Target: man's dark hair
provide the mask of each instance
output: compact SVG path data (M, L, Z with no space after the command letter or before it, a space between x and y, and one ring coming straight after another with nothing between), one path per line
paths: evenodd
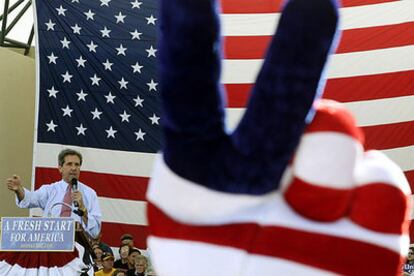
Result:
M59 166L63 166L65 159L66 156L71 155L75 155L79 157L80 161L80 165L82 165L83 159L81 153L75 150L71 149L64 149L59 153L58 158L58 162Z
M133 240L134 238L132 234L126 233L127 234L123 234L120 238L121 241L126 240Z
M121 273L124 273L125 276L126 273L122 270L117 269L110 275L112 276L116 276Z
M129 256L128 254L129 257L132 253L136 252L140 254L138 255L141 255L141 253L139 249L134 247L135 248L130 248L129 252Z
M128 257L129 255L129 251L130 251L132 247L128 244L121 244L119 247L118 252L121 253L121 248L126 246L127 248L128 246Z

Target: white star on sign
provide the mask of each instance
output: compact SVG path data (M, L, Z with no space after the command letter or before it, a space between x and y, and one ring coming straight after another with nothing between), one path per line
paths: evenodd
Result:
M110 102L113 104L114 104L114 100L116 97L117 96L113 96L110 91L107 96L106 94L105 97L107 99L107 103L111 103Z
M91 41L90 44L85 45L88 47L88 48L90 52L95 52L96 54L96 49L98 46L96 43L95 45L93 41Z
M151 14L151 15L150 17L146 17L147 21L147 25L151 24L154 25L155 25L155 21L158 19L156 18Z
M83 29L77 25L79 24L75 24L75 26L71 26L71 27L73 31L73 33L78 34L80 34L80 30Z
M93 13L89 8L88 12L84 12L85 16L86 14L87 20L92 19L90 20L94 20L94 17L95 13Z
M155 53L157 52L157 49L154 49L152 45L151 45L149 49L146 49L147 53L148 51L148 56L146 57L152 57L150 56L156 57Z
M92 82L91 86L92 84L92 86L95 85L99 86L99 81L102 79L100 78L95 74L93 75L95 76L91 77L90 78Z
M119 81L118 82L120 85L120 89L124 89L122 88L128 89L127 86L127 85L129 82L124 80L123 76L122 79Z
M48 123L46 124L48 128L47 131L48 132L50 131L55 132L55 128L59 125L54 124L53 120L51 120L50 123Z
M49 56L46 57L49 59L49 64L52 63L56 64L56 60L58 57L59 56L54 56L54 55L53 51Z
M62 6L62 5L58 8L55 9L58 11L58 15L62 15L65 16L65 11L66 13L67 9L64 9Z
M51 21L51 19L48 20L50 21L44 24L47 26L47 31L52 30L54 30L54 26L57 25Z
M65 48L69 49L69 44L72 43L68 40L67 39L65 36L64 39L60 41L62 44L62 49Z
M116 23L118 24L120 22L124 23L124 18L125 20L126 15L123 15L120 11L119 14L114 16L117 20Z
M71 79L73 76L74 75L70 75L68 71L66 71L65 74L60 75L63 77L63 83L67 82L71 83Z
M134 31L135 32L128 32L130 33L132 37L131 40L138 39L138 40L142 39L140 37L141 34L142 36L142 33L138 32L136 28Z
M139 132L135 132L133 133L137 136L136 140L140 140L144 141L144 135L147 134L140 129L138 131Z
M93 120L95 119L99 119L99 120L101 119L100 116L102 113L103 112L100 112L96 107L94 111L91 111L91 112L93 116L92 120L93 118Z
M131 115L126 113L125 109L124 112L121 114L118 115L121 117L121 122L125 122L123 121L129 122L129 118Z
M81 135L81 134L85 136L85 131L88 129L84 127L83 124L79 124L81 125L80 126L75 128L79 131L78 132L77 135Z
M117 55L122 55L126 56L125 52L127 49L126 47L125 49L121 43L120 45L117 49L116 47L117 53Z
M159 123L160 117L156 116L154 112L151 118L150 116L149 118L151 121L152 126L154 124L159 125Z
M106 25L104 28L105 29L100 30L101 34L102 32L102 37L106 37L110 38L109 32L110 34L111 30L107 29Z
M82 100L86 102L86 98L85 97L89 94L85 93L84 92L82 88L81 91L78 93L76 93L78 97L78 101L81 101Z
M79 66L85 67L85 62L88 60L84 59L83 58L81 55L78 60L77 58L76 60L78 64L77 67L81 67Z
M143 107L143 104L142 104L144 100L145 99L141 99L138 94L136 99L133 99L133 100L135 103L135 107L139 106Z
M56 95L59 91L54 88L54 86L51 87L53 88L47 89L48 94L49 92L49 97L52 97L57 98Z
M104 62L106 63L102 63L104 66L106 71L107 70L112 71L111 67L113 64L114 63L110 63L108 59Z
M108 130L104 130L106 131L108 135L107 134L107 138L111 138L109 137L115 138L115 134L117 131L118 130L114 130L111 125L110 128Z
M155 80L151 79L150 83L147 83L147 84L149 87L149 91L153 90L157 91L157 90L156 86L159 84L153 81Z
M72 117L71 116L72 111L73 113L73 109L70 109L68 105L64 108L61 108L61 109L63 112L63 117L66 116Z

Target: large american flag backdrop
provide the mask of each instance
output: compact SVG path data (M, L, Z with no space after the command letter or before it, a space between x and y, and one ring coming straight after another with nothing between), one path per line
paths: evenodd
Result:
M37 112L34 154L34 175L33 188L38 188L41 184L53 182L60 177L57 170L57 154L62 148L71 147L80 150L84 156L81 179L95 190L99 197L103 215L102 240L114 247L118 246L121 234L128 232L135 236L136 247L146 248L146 210L145 194L153 162L161 142L158 76L156 72L157 44L156 40L157 20L157 0L36 0L37 50ZM328 80L324 97L345 102L365 132L367 147L381 150L403 168L412 186L414 182L414 38L414 0L343 0L341 11L342 38L326 72ZM223 69L222 81L227 91L228 128L234 127L243 113L250 89L261 64L264 52L277 24L282 0L222 0Z

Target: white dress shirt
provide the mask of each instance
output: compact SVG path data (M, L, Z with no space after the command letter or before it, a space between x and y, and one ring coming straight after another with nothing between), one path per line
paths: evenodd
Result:
M63 203L64 198L68 185L64 180L60 180L60 181L50 184L43 185L38 189L34 191L30 191L25 188L24 198L19 202L16 196L16 203L19 208L41 208L43 211L43 216L59 217L62 209L62 205L54 205L57 203ZM82 225L86 232L94 238L97 238L100 232L102 216L96 192L91 188L80 182L78 182L78 189L82 194L83 202L88 214L88 222L86 226L81 217L72 212L71 217Z

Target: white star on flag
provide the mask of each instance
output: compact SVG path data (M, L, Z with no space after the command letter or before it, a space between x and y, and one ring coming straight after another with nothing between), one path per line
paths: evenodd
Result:
M103 112L100 112L96 107L94 111L91 111L91 112L93 116L92 120L93 118L93 120L96 119L100 120L101 119L100 116L102 113Z
M132 36L131 40L137 39L138 40L142 39L140 37L141 34L142 36L142 33L138 32L136 28L134 31L135 32L130 32L131 36Z
M103 96L107 99L107 103L111 103L114 104L114 98L115 100L116 96L112 95L110 91L108 94L108 95Z
M135 2L130 2L132 6L131 10L132 9L136 8L140 9L140 7L142 3L143 2L139 2L138 0L133 1Z
M111 64L107 58L106 61L103 63L102 63L104 66L106 71L107 70L112 71L111 67L113 64L112 62Z
M110 128L106 130L104 131L106 131L108 135L107 134L107 138L111 138L109 137L115 138L115 133L118 131L112 128L114 127L110 126Z
M76 60L78 64L77 67L81 67L79 66L85 67L85 62L88 60L84 59L83 58L81 55L78 60L77 58Z
M118 115L121 117L121 122L125 122L123 121L129 122L129 118L131 115L126 113L125 109L124 112L121 114Z
M141 73L141 69L144 67L140 65L139 64L137 61L135 65L131 65L131 66L133 69L133 73L137 73L135 72Z
M54 27L56 24L51 21L51 19L49 19L49 21L46 23L45 23L47 27L47 31L52 30L54 31Z
M102 37L106 37L110 38L110 37L109 33L112 31L106 28L108 27L104 26L104 29L100 30L101 34L102 32Z
M58 57L59 56L54 56L54 55L53 51L49 56L46 57L49 59L49 64L52 63L56 64L56 60Z
M92 19L90 20L94 20L95 13L93 13L89 8L88 12L84 12L85 16L86 14L87 20Z
M75 26L71 26L71 27L73 31L73 33L78 34L80 34L80 30L83 29L77 25L79 24L75 24Z
M109 7L109 2L112 0L100 0L101 4L100 6L105 6Z
M96 54L96 49L98 46L96 43L95 45L93 41L91 41L90 44L85 45L88 47L88 48L90 52L95 52Z
M157 90L156 86L159 84L153 81L155 80L151 79L150 83L147 83L148 87L149 87L149 91L153 91L151 90L157 91Z
M149 118L151 121L152 126L154 124L159 125L159 123L160 117L156 116L156 115L154 112L153 115L150 117Z
M139 106L143 107L143 104L142 104L144 100L145 99L141 99L138 94L137 97L134 99L133 100L135 103L135 107Z
M64 108L61 108L61 109L63 112L63 117L66 116L72 117L71 116L72 111L73 113L73 109L70 109L68 105Z
M154 25L155 25L155 21L158 19L156 18L151 14L151 15L150 17L146 17L147 21L147 25L151 24Z
M65 36L64 39L60 41L62 44L62 49L65 48L69 49L69 44L72 43L68 40L67 39Z
M58 11L58 15L62 15L65 16L65 11L66 13L67 9L64 9L62 6L61 4L60 7L55 9Z
M127 89L127 85L129 82L124 80L123 76L122 79L119 81L118 82L120 85L120 89L124 89L123 88Z
M48 132L50 131L55 132L55 128L59 125L54 124L54 122L52 119L49 124L48 122L47 124L46 124L48 128L47 131Z
M124 20L126 16L127 15L123 15L120 11L119 14L114 16L117 20L116 21L117 24L120 22L124 23Z
M153 48L152 44L149 49L146 49L147 53L148 51L148 56L146 57L152 57L150 56L156 57L156 54L155 54L157 51L157 49Z
M93 77L90 77L90 78L92 82L91 86L92 84L92 86L95 85L99 86L100 85L99 82L101 79L102 78L98 77L95 73Z
M85 131L88 129L84 127L83 124L80 124L80 126L75 128L78 130L77 135L84 135L85 137Z
M71 78L74 76L68 73L70 72L66 71L65 74L60 75L63 77L63 83L67 82L71 83Z
M120 45L117 49L116 47L117 53L117 55L122 55L126 56L125 50L126 52L127 48L124 48L122 44L120 44Z
M56 95L59 91L54 88L56 87L52 86L52 88L48 89L47 90L49 94L49 97L52 97L57 98Z
M131 66L133 69L133 73L137 73L135 72L141 73L141 68L142 70L143 66L141 66L137 61L135 65L131 65Z
M135 132L133 133L137 136L136 140L140 140L144 141L144 136L146 133L141 130L141 128L137 131L139 132Z
M82 88L81 91L78 93L76 93L78 97L78 101L82 101L81 100L86 102L86 96L89 94L85 93L84 92Z

